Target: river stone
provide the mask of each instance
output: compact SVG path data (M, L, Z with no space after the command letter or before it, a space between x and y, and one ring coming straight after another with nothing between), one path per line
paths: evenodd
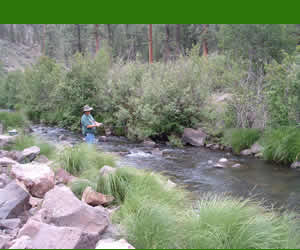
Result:
M106 239L103 239L98 242L95 249L136 249L131 245L124 239L117 240L110 238Z
M220 161L218 162L223 163L228 162L228 159L224 158L222 158L218 160Z
M242 150L240 153L241 155L248 156L252 154L252 153L251 149L244 149L246 150Z
M220 149L220 145L218 144L213 144L211 147L211 149L216 150Z
M207 138L207 134L202 131L204 130L200 129L200 128L196 130L191 128L185 128L183 134L182 139L184 143L190 144L194 146L204 146L206 138Z
M218 163L217 163L213 165L213 167L218 168L225 168L226 166L222 164Z
M237 163L231 166L233 168L240 168L241 166L241 164Z
M38 155L40 154L40 148L36 146L32 146L32 147L24 149L22 152L22 160L23 162L28 161L30 162L34 160L37 156Z
M65 227L75 227L83 231L87 236L87 238L91 245L91 248L94 248L101 235L106 229L109 223L108 213L105 208L100 206L92 207L79 200L73 193L69 187L63 186L55 186L53 189L46 193L40 212L44 222L58 226Z
M114 199L114 197L109 195L105 195L101 193L95 191L90 187L86 187L82 195L82 199L81 200L89 205L93 206L104 205L102 206L107 205L113 201Z
M7 174L3 173L1 174L0 175L0 188L4 188L6 185L12 181L11 179Z
M95 246L90 244L85 238L84 233L80 229L73 227L59 227L54 225L50 225L36 220L32 218L27 221L27 222L19 232L18 237L28 236L31 240L31 244L33 249L69 249L86 248L90 248L90 247L94 248Z
M110 174L114 174L116 170L117 169L106 165L102 167L99 172L100 176L106 176Z
M300 162L298 161L293 163L292 163L290 167L296 169L296 168L300 168Z
M250 149L252 153L252 154L256 154L262 152L263 148L260 144L256 143L252 145Z
M21 214L24 210L25 207L25 209L29 207L29 194L14 181L11 181L5 188L1 189L0 190L0 219L14 218Z
M50 168L50 167L45 164L41 164L33 162L33 163L13 165L11 171L11 175L17 179L24 184L32 196L40 198L43 198L45 193L47 192L54 187L55 183L54 173Z

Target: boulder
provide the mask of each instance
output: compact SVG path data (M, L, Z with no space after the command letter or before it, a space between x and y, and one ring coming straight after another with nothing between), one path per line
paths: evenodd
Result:
M61 168L59 168L55 173L55 178L56 184L61 184L59 183L67 184L75 180L77 178L75 177L63 169Z
M30 203L31 207L41 207L43 201L44 200L39 198L33 197L31 196L29 200L29 205Z
M297 162L292 163L290 167L296 169L296 168L300 168L300 162L299 161L295 161Z
M91 245L85 237L84 233L80 229L72 227L59 227L54 225L50 225L36 220L32 218L27 221L27 222L19 232L18 239L19 239L25 236L29 237L31 240L31 245L33 249L66 249L89 248L94 248L96 245Z
M12 150L14 151L9 151L6 155L6 157L10 158L20 163L22 162L24 158L22 152L20 151Z
M104 166L100 169L99 174L102 176L107 176L107 175L115 173L116 170L117 169L106 165Z
M252 153L252 154L256 154L262 152L263 148L260 144L256 143L252 145L250 149Z
M29 208L29 194L14 181L11 181L5 188L1 189L0 190L0 219L15 218L19 216L24 210L25 209Z
M8 249L33 249L32 241L30 237L28 236L22 236L13 241L13 245Z
M11 182L11 178L7 175L3 173L1 174L0 175L0 188L4 188L7 184Z
M239 153L244 156L248 156L252 154L252 153L251 149L247 149L243 150Z
M13 142L14 140L15 142L16 136L10 136L4 135L0 135L0 147L1 147L5 146Z
M184 143L190 144L194 146L204 146L206 138L207 138L207 134L202 131L204 130L200 129L200 128L196 130L191 128L185 128L183 134L182 139Z
M235 164L234 164L230 167L235 168L240 168L241 166L241 164L237 163Z
M27 189L30 193L31 195L39 198L43 198L44 194L54 187L55 183L54 173L50 168L50 167L45 164L33 163L30 163L26 164L21 164L13 165L13 166L11 170L11 175L17 179L21 182L23 182Z
M113 201L114 199L114 197L109 195L105 195L101 193L95 191L90 187L86 187L82 195L82 199L81 200L89 205L94 206L103 205L103 206L107 205Z
M6 229L13 230L19 228L21 224L21 219L17 218L13 218L11 219L4 219L0 220L0 228L1 230Z
M104 239L99 241L97 244L95 249L136 249L131 245L124 239L117 240L109 238L108 239Z
M222 164L218 163L217 163L213 165L213 167L218 168L225 168L226 166Z
M11 238L9 236L5 235L0 235L0 249L7 249L8 247L8 243L10 242Z
M100 206L94 207L88 205L78 199L73 193L69 187L63 186L55 186L53 189L46 193L40 212L44 222L58 226L63 227L74 227L79 229L83 231L87 236L88 241L91 245L91 248L94 248L101 235L106 229L109 223L108 213L105 208Z
M36 157L34 161L40 163L46 163L44 164L49 163L49 159L45 156L44 155L40 155Z
M6 157L2 157L1 159L0 157L0 167L8 167L14 165L19 163L11 159Z
M37 156L38 155L40 154L40 148L36 146L32 146L32 147L24 149L22 152L22 162L27 162L25 161L29 162L28 161L30 162L34 160Z

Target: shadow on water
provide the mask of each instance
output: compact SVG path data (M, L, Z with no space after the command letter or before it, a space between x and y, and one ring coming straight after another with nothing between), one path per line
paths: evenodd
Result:
M264 199L266 205L273 204L277 207L283 207L288 209L299 210L300 206L300 171L268 163L264 161L252 158L228 155L224 152L218 151L214 151L204 148L187 147L183 149L176 149L162 145L158 146L163 153L163 156L151 154L152 149L141 144L136 144L129 142L125 137L109 137L107 142L98 142L96 145L104 151L111 152L129 152L129 154L120 158L120 165L126 166L131 166L142 169L149 169L166 174L175 182L184 186L198 196L205 192L228 193L234 196L243 197L255 197L260 200ZM67 130L55 127L48 127L37 125L33 127L34 134L44 137L53 142L59 142L58 137L63 134L68 142L75 144L82 142L82 137ZM213 164L223 157L241 164L242 168L214 168ZM210 160L214 163L209 163Z

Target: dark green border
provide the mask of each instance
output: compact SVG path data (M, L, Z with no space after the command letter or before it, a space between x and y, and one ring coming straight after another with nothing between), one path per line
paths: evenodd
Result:
M300 1L292 0L283 1L259 0L252 0L248 1L238 0L188 0L184 1L174 0L109 0L104 1L98 0L75 1L67 0L30 0L4 1L1 1L1 8L0 23L300 23L299 11L300 9Z

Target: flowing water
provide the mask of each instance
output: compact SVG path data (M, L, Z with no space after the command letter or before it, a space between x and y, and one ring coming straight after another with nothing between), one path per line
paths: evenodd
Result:
M163 155L155 154L151 153L153 148L144 146L143 144L135 144L130 142L124 137L107 137L107 142L98 142L97 147L107 152L130 152L126 155L121 157L119 161L120 165L130 166L138 168L148 169L163 173L176 183L183 185L197 196L204 192L227 193L235 196L246 197L256 197L265 201L265 204L270 204L287 209L300 210L300 171L268 163L261 160L248 157L235 156L226 152L218 151L212 151L206 148L186 147L183 149L178 149L163 145L159 145L159 149L163 152ZM64 135L64 140L72 144L83 142L82 137L67 130L55 127L48 127L40 125L33 126L34 134L44 138L53 143L61 143L58 137ZM241 168L214 168L213 165L219 161L223 157L241 164Z

